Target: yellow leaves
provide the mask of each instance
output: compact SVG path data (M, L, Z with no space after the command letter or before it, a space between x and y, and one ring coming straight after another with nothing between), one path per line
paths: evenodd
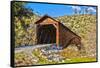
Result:
M34 29L30 29L28 30L29 34L30 34L35 31L32 30Z
M32 40L34 39L29 37L34 36L35 36L34 33L35 31L33 27L32 26L34 25L33 22L37 20L35 19L39 19L38 18L36 15L34 19L33 20L33 15L30 19L28 18L23 16L22 19L19 19L19 18L15 16L14 18L15 30L15 38L16 36L15 44L16 42L15 46L21 46L21 44L25 45L26 44L33 45L31 44L35 43L35 40ZM28 30L27 30L30 26L31 28ZM32 25L31 27L30 25L31 23ZM25 38L25 40L22 39ZM28 40L32 39L31 40L31 41Z
M30 24L31 22L31 20L29 19L25 19L25 24Z

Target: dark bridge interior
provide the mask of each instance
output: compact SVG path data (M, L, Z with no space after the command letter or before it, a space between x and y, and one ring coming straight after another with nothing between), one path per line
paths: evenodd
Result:
M56 28L51 24L47 24L49 25L38 25L37 30L37 44L47 44L56 43Z

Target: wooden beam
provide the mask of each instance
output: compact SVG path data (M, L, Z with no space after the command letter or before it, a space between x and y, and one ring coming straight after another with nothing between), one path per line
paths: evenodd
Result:
M59 46L59 25L57 24L58 27L56 29L56 45Z
M46 25L55 24L57 23L39 23L39 25Z
M56 24L53 24L53 26L57 29L58 28Z

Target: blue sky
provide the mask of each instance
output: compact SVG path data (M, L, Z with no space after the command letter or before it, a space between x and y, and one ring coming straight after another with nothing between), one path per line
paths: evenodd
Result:
M92 14L95 14L96 13L96 7L90 6L89 8L88 6L75 6L74 7L70 5L59 5L59 4L44 4L44 3L27 3L25 6L25 7L33 9L34 11L33 12L38 14L39 13L39 15L43 16L43 15L47 14L48 15L52 17L64 16L64 15L73 15L74 13L73 9L77 8L77 9L82 10L87 7L91 10L93 10L93 13ZM83 14L83 12L81 14ZM37 12L38 12L38 13Z

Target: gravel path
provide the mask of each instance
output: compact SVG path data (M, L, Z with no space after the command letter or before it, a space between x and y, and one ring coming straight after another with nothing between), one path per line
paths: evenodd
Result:
M44 45L39 45L27 46L16 48L15 49L15 53L22 52L22 51L27 52L32 52L33 49L41 48L45 47L49 47L53 44L42 44Z

